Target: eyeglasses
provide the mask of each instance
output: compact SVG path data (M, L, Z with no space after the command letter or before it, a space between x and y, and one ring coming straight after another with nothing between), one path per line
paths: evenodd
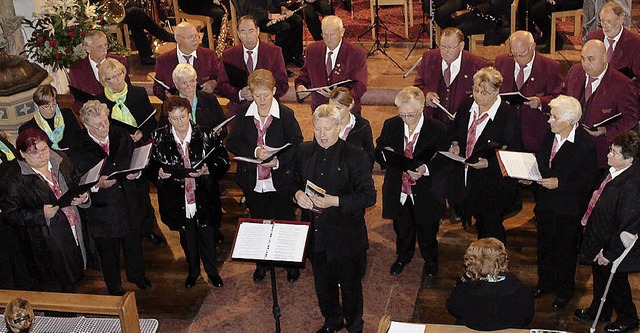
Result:
M42 148L40 149L36 149L38 148L34 146L34 148L26 152L30 157L35 158L41 157L43 156L50 151L50 149L48 145L46 145Z
M439 49L447 51L448 50L454 50L456 49L461 45L459 44L455 46L448 46L440 44L439 46L438 44L438 47Z
M109 127L109 121L106 119L102 120L99 120L101 121L94 123L96 124L89 123L85 124L97 130L101 130L106 128Z
M188 115L181 115L183 116L173 117L168 117L171 122L181 122L185 121L188 117Z
M529 47L525 51L518 53L514 53L512 49L511 51L510 54L511 57L516 58L524 58L528 56L530 51L531 51L531 45L529 45Z
M122 71L118 73L113 75L110 77L105 78L105 80L110 82L115 79L122 77L124 75L124 71L123 73Z
M197 84L197 80L194 78L195 79L185 80L178 80L180 81L176 82L178 84L176 85L185 86L194 86Z
M490 92L482 89L479 87L474 85L473 88L473 92L476 93L477 93L483 96L489 96L496 93L497 91L498 90Z
M54 102L48 104L38 105L39 108L43 110L54 110L57 106L57 102L54 101Z
M203 34L198 33L196 34L189 35L187 36L180 35L176 35L174 36L185 40L189 40L193 41L202 39L203 38Z
M403 119L410 119L418 116L421 114L418 112L414 112L416 113L408 114L399 114L399 118L400 117Z
M609 148L609 153L612 154L613 157L623 157L623 154L612 149L614 148L610 147Z

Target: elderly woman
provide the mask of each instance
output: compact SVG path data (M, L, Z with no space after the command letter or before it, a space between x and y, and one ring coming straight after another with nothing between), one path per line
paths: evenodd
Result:
M425 273L429 276L436 276L438 265L438 243L436 238L439 228L439 221L445 210L444 196L436 194L433 187L434 177L442 168L442 163L438 163L439 159L431 159L438 150L446 150L448 145L445 127L436 120L425 117L422 111L425 100L424 94L418 87L406 87L399 92L395 99L395 103L398 109L398 115L385 121L380 135L376 141L376 158L382 169L386 169L383 187L383 218L392 219L396 238L396 253L397 257L390 270L391 275L399 275L414 256L416 238L425 264ZM401 165L393 165L384 155L396 152L414 160L414 165L408 170L403 169Z
M455 317L457 325L464 325L475 330L485 331L512 328L524 328L530 323L534 315L534 304L531 290L523 285L516 275L508 271L508 256L504 244L495 238L484 238L471 243L464 256L465 275L461 276L446 303L448 311Z
M518 126L509 106L500 99L499 92L503 79L502 74L492 67L485 67L474 74L473 98L462 103L449 130L449 137L451 141L449 152L467 158L480 155L478 161L470 160L463 164L454 165L453 176L457 186L455 202L462 205L462 216L464 225L470 225L472 216L476 219L478 238L493 237L500 239L504 243L506 239L506 233L503 224L503 212L511 205L517 185L513 179L503 178L495 153L492 149L487 149L490 143L506 146L510 150L519 150L521 146Z
M562 95L550 101L551 113L548 122L552 131L547 133L536 156L539 169L543 178L536 183L536 205L534 211L536 215L537 228L538 283L534 296L538 297L547 292L555 294L556 298L552 305L556 309L564 308L573 294L580 226L580 221L587 207L590 192L593 188L593 180L597 178L595 150L591 136L578 124L583 112L578 100L572 97Z
M28 301L20 298L17 298L10 301L7 305L4 314L4 321L8 332L15 333L30 333L35 320L35 315L31 305L30 305Z
M355 104L354 99L349 89L342 87L338 87L332 91L329 101L329 104L336 106L340 112L341 116L340 132L339 135L341 139L362 149L369 155L371 162L371 168L373 168L374 158L374 148L372 136L372 130L368 120L358 115L351 112Z
M101 161L105 160L99 181L91 190L92 206L86 210L88 221L88 229L96 244L103 275L108 291L112 295L123 295L120 272L120 251L123 249L127 280L137 285L140 289L145 290L151 288L151 283L145 276L141 242L141 224L146 214L143 201L147 200L140 184L147 181L139 178L140 173L128 174L125 178L107 179L107 175L117 171L128 169L130 164L134 147L134 141L126 130L118 126L111 126L109 119L109 110L106 105L94 100L84 104L80 111L80 119L86 130L70 148L69 155L80 171L85 172Z
M253 97L253 102L241 107L239 111L239 119L235 120L234 126L227 140L227 146L229 150L238 156L258 159L264 161L273 156L265 147L281 147L288 143L295 146L302 142L303 138L300 127L294 115L293 110L277 101L274 96L276 90L274 77L270 71L259 69L251 74L248 79L248 85ZM294 187L293 168L295 148L289 148L266 163L260 164L239 161L236 174L236 182L242 189L252 218L291 220L295 219L295 208L290 196L290 189ZM260 281L264 279L267 267L259 264L253 276L254 281ZM288 280L293 282L299 278L299 270L293 269L288 271Z
M191 105L187 99L171 95L164 103L164 112L170 124L155 131L153 137L155 144L151 168L152 176L157 179L158 199L162 220L171 230L179 231L180 239L188 265L188 275L185 281L185 288L194 287L200 272L200 259L211 282L215 287L220 287L224 284L216 269L215 225L221 221L215 221L215 202L219 202L219 192L214 191L213 183L217 183L229 168L229 160L226 150L219 137L214 136L212 132L191 122L189 116ZM188 169L203 159L211 150L212 152L198 169L185 175L181 173L175 173L176 169Z
M80 205L84 208L89 206L89 196L87 192L74 199L69 207L59 207L56 202L68 189L78 183L80 175L67 157L50 150L48 136L39 128L28 128L20 134L16 142L18 163L12 165L6 176L8 180L5 196L2 203L2 210L9 224L17 226L18 237L23 241L28 270L35 282L36 290L59 292L73 292L75 283L81 279L86 265L86 255L81 217L76 206Z
M57 95L56 89L50 85L42 85L37 87L33 94L33 100L37 107L37 109L32 119L20 126L19 133L23 132L26 128L39 128L46 133L51 143L51 148L55 150L66 150L80 133L81 129L71 109L60 109L56 101Z

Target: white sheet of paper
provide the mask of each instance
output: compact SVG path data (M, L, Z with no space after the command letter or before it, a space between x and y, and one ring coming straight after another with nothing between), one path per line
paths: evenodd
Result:
M507 173L510 178L522 179L534 181L539 181L542 177L540 173L535 155L532 153L527 153L510 151L500 150L498 153Z
M273 227L273 224L249 223L240 223L234 249L232 255L232 259L246 259L263 260L265 259L265 255Z
M466 158L449 152L447 151L439 151L437 152L455 161L462 162L460 163L465 163Z
M388 331L388 333L424 333L426 328L426 324L405 323L392 321L390 327Z
M306 236L308 232L309 226L307 225L277 223L274 226L266 259L271 260L278 261L299 262L303 261L304 250L306 242Z

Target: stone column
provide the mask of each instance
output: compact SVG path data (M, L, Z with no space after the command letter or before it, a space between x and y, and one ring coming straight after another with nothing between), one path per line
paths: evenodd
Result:
M24 48L24 42L20 27L23 17L21 16L16 16L13 1L9 0L0 0L0 28L3 32L2 38L6 39L5 53L12 55L18 55Z

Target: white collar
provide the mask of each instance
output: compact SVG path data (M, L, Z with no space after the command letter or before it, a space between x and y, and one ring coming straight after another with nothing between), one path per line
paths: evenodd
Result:
M608 69L608 63L605 68L600 75L598 75L596 80L598 83L599 84L604 76ZM589 75L585 73L586 79L588 83Z
M420 132L424 122L424 113L420 112L420 118L412 134L410 136L409 133L409 129L407 124L403 122L404 132L404 136L410 140L408 141L410 141L414 140L415 136Z
M531 70L533 65L534 60L535 60L536 53L534 50L534 54L531 60L526 64L525 68ZM517 68L517 69L522 70L522 69L518 63L514 61Z
M101 141L99 140L91 134L89 130L87 128L87 133L93 141L94 140L96 143L101 144L109 144L109 135L107 135L105 141Z
M255 54L257 54L259 46L260 41L258 40L255 47L252 49L250 49L246 48L244 44L242 44L243 52L246 53L247 51L251 51Z
M247 111L245 115L247 117L253 117L256 119L260 120L260 116L258 112L257 104L253 101L249 106ZM274 116L272 117L280 119L280 110L279 105L276 99L272 97L272 101L271 106L269 111L269 115Z
M571 130L569 134L566 139L562 139L560 135L559 134L555 134L555 137L558 143L566 141L568 141L572 143L575 143L575 135L577 128L580 125L576 124L575 124Z
M175 142L182 144L186 143L190 143L191 138L192 134L192 127L190 123L189 126L189 127L185 137L184 141L181 141L181 140L176 132L174 127L172 125L171 127L171 131L173 135Z
M177 45L176 47L177 51L178 59L180 59L180 57L188 56L192 56L194 59L197 58L197 49L190 53L191 54L186 54L181 51L179 46Z
M494 119L497 113L497 111L501 103L501 98L498 94L498 96L496 100L493 105L489 108L488 112L490 120L494 120ZM472 114L474 113L479 114L479 105L474 101L471 107L469 112Z
M339 135L341 138L344 134L347 128L349 128L353 129L355 125L356 119L354 114L350 112L349 117L349 123L340 131Z
M333 52L333 56L336 57L339 52L340 48L341 48L342 42L343 40L341 39L340 43L338 45L335 49L331 50L325 45L326 51L327 56L329 52Z
M609 169L609 173L611 174L613 180L615 178L628 169L632 164L618 171L616 171L614 167L610 167Z

